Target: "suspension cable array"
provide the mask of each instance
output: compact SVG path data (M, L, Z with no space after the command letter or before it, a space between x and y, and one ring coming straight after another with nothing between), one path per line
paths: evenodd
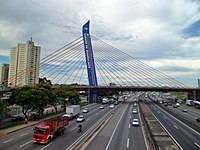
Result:
M127 54L114 47L95 37L91 36L92 40L93 50L98 82L99 85L108 85L112 83L118 86L138 86L145 87L143 86L154 87L185 87L183 84L176 80L142 62ZM51 80L53 84L75 84L86 85L88 84L85 55L82 36L77 39L41 60L40 67L40 77L45 77Z
M116 48L97 38L98 37L91 36L92 43L93 47L94 59L98 81L98 85L102 85L107 86L111 84L118 86L126 86L149 87L179 87L183 88L186 87L185 85L152 67L123 52ZM46 77L49 80L51 80L52 84L65 84L67 85L75 83L81 85L88 85L88 80L86 62L82 35L80 37L59 49L53 52L47 56L40 60L40 64L35 64L30 67L23 70L13 77L9 78L9 80L12 80L23 78L28 75L26 73L35 69L40 69L40 73L39 77L42 78Z

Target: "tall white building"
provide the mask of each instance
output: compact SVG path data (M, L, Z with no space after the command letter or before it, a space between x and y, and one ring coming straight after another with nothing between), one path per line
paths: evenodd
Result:
M41 47L39 46L35 46L34 43L31 37L31 40L29 40L25 43L21 43L16 46L18 47L14 47L10 49L10 63L9 74L8 83L11 87L27 85L34 85L38 83L39 83L39 71L40 57Z

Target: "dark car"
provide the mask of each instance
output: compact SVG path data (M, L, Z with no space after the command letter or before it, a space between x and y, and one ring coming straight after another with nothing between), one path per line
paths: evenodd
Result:
M16 122L20 121L24 121L25 119L24 118L20 116L15 116L17 117L12 117L11 121Z
M169 101L168 106L172 106L172 102L171 104Z
M164 106L168 106L168 104L166 103L164 103Z

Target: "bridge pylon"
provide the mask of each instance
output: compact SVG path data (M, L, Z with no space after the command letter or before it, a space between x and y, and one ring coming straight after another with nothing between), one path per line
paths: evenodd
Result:
M88 77L89 85L92 86L98 86L97 78L96 73L94 59L92 47L91 36L90 38L89 28L89 24L90 22L89 21L83 25L82 30L84 45L86 61ZM89 88L89 99L90 103L94 103L98 102L98 92L96 91L91 91Z

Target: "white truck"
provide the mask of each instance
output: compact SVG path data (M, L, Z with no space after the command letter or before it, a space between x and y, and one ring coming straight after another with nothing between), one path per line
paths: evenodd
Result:
M107 104L108 102L108 98L104 97L102 100L102 104Z
M194 106L195 104L193 100L186 100L186 105L190 106Z
M80 105L70 105L72 106L67 106L66 109L66 113L62 116L66 116L69 117L70 120L78 116L80 112Z

